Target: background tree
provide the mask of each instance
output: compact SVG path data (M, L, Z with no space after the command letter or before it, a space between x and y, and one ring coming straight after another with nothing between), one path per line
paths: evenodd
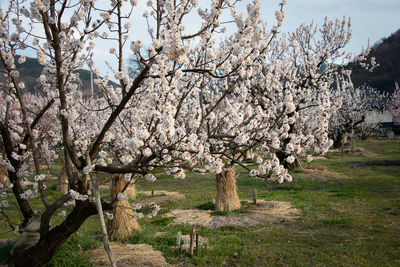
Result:
M388 106L390 112L391 112L393 119L395 125L400 125L400 88L397 82L395 85L395 91L394 91L392 99Z
M344 143L346 137L348 134L353 145L357 136L363 137L372 131L376 130L379 125L379 114L382 112L387 99L386 95L373 88L354 88L351 82L348 78L344 77L339 81L336 89L332 89L331 93L334 100L342 103L340 109L334 113L330 120L329 129L329 134L334 142L332 147L337 148L341 147ZM372 119L374 116L378 118Z
M328 136L328 126L330 115L339 108L340 103L332 104L329 88L335 83L335 77L342 75L339 67L329 63L342 57L344 48L351 36L350 21L327 21L320 29L313 25L301 25L295 32L275 39L277 29L284 14L281 10L277 12L278 25L269 32L263 33L268 44L265 49L261 49L253 59L239 71L240 80L229 98L224 99L218 107L211 113L206 122L208 137L213 154L222 155L221 159L214 164L224 169L217 175L217 187L216 210L232 210L240 207L240 202L236 191L234 165L240 165L249 171L251 175L281 182L293 180L287 171L299 165L298 160L304 158L311 162L313 154L323 154L328 150L332 143ZM257 169L251 169L242 163L250 151L257 164ZM219 89L224 87L227 83L217 83L211 91L213 96L202 96L209 101L216 98Z

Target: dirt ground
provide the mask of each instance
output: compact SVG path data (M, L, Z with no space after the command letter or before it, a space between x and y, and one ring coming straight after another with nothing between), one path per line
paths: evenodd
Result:
M308 167L305 166L302 170L302 172L292 174L295 180L298 179L319 180L325 181L331 179L340 179L345 178L347 177L343 175L338 173L332 172L327 171L327 170L326 166L322 165L312 165Z
M176 200L180 200L185 199L184 195L177 192L172 192L166 191L161 190L161 191L153 191L154 197L149 197L152 195L152 191L142 191L137 193L140 194L147 196L144 198L138 198L135 202L135 204L140 204L144 206L147 205L152 202L157 203L155 204L160 205Z
M181 224L198 225L213 228L218 228L224 226L253 226L269 222L283 221L295 219L300 212L300 210L294 207L289 202L273 201L267 201L259 200L255 206L251 203L243 205L243 213L236 213L224 216L211 216L212 210L184 209L177 209L169 212L164 216L177 218L171 224Z

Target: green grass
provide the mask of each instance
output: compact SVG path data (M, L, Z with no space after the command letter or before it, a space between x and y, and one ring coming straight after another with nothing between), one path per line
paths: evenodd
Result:
M398 241L399 236L400 212L400 166L384 167L354 167L346 165L345 162L388 160L400 160L400 142L393 140L362 142L360 146L377 155L369 156L360 156L327 154L327 160L317 160L311 164L326 165L329 171L340 173L343 177L324 180L312 180L300 179L296 182L279 185L267 183L242 174L237 181L240 198L251 200L251 188L257 188L258 198L268 200L287 201L301 209L301 214L297 220L274 223L252 227L225 227L214 230L202 228L196 230L210 240L210 246L201 249L197 257L177 256L177 251L168 246L167 240L153 238L152 233L169 231L171 242L176 239L176 232L181 229L177 226L168 226L156 227L150 219L146 223L151 228L145 228L146 242L160 249L171 263L181 262L188 265L211 266L385 266L395 266L400 264L400 245ZM164 190L177 191L186 195L187 199L173 205L177 207L195 207L205 210L213 210L212 200L215 196L214 177L210 175L189 175L184 181L175 181L162 175L154 186ZM214 215L232 216L232 212L219 212L213 211ZM294 170L293 175L302 174L303 170ZM151 185L145 183L142 188L149 190ZM167 205L165 209L174 208Z
M1 245L0 246L0 264L7 264L11 263L11 260L10 253L12 249L13 243L9 241L8 241Z
M74 266L78 267L93 266L92 262L89 258L87 254L87 250L93 249L99 246L100 241L95 240L91 237L79 233L75 233L68 238L57 251L50 261L45 265L46 267L67 266Z
M196 227L197 232L209 240L209 244L200 248L197 256L191 257L186 253L179 254L176 244L176 235L179 230L183 235L191 233L191 225L171 225L173 218L162 217L163 214L174 208L196 208L212 211L213 215L233 216L237 213L246 213L246 208L233 212L214 212L213 201L216 195L215 186L215 176L209 174L203 175L188 173L185 180L177 180L166 176L157 169L157 181L153 183L145 182L138 185L138 190L157 190L176 191L185 195L186 199L162 205L159 215L154 218L144 218L139 220L142 231L125 239L124 243L146 243L161 251L169 263L187 266L195 265L200 266L400 266L400 170L399 166L382 167L378 166L362 167L348 166L347 162L390 160L400 160L400 140L382 140L359 143L359 145L373 154L367 156L347 154L328 153L325 160L317 160L311 164L327 166L329 172L340 173L341 177L324 180L300 178L292 183L273 184L242 174L243 170L238 168L237 173L242 173L237 181L239 195L241 200L252 200L252 188L257 188L258 199L289 202L301 210L299 217L293 221L288 220L251 227L232 226L215 229ZM53 258L52 266L91 266L86 256L86 249L99 243L91 243L94 235L100 235L97 216L92 216L83 225L80 230L81 235L73 235ZM2 239L15 236L1 221L0 227ZM305 174L302 170L295 170L292 174L297 178ZM0 258L5 252L7 248L0 248ZM55 219L52 225L57 225L59 219ZM89 239L89 247L83 244ZM78 258L82 261L82 265L78 265ZM18 218L18 212L14 211L14 215ZM39 200L35 205L40 208ZM164 234L155 236L159 231Z

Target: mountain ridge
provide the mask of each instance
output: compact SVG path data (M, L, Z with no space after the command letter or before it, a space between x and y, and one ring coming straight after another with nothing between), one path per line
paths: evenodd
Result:
M369 61L373 56L379 65L376 67L372 73L358 66L354 66L351 76L354 86L359 87L365 85L375 88L382 92L393 93L395 88L395 82L400 82L400 29L399 29L388 37L382 39L373 46L367 58Z
M18 60L20 55L15 56L16 68L19 72L21 81L24 81L25 85L24 92L37 93L41 93L40 84L37 80L42 73L44 66L40 64L36 58L26 57L26 61L22 64L18 64ZM85 96L89 96L92 94L91 89L91 71L84 69L80 69L75 72L79 74L79 78L76 82L81 90ZM101 95L100 88L94 82L93 85L93 90L95 95ZM4 75L0 75L0 82L6 83L6 78ZM118 86L115 82L109 81L110 84L114 86ZM0 69L4 69L4 66L0 60ZM92 77L95 78L95 76Z

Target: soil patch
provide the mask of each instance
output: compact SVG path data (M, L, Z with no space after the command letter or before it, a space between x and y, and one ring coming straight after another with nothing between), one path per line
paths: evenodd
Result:
M152 267L156 267L173 266L168 264L160 251L153 250L152 246L145 244L123 244L111 242L111 248L118 267L139 267L145 266ZM103 247L101 247L94 250L90 251L90 254L95 261L95 266L110 266L109 260L106 252Z
M347 178L343 175L338 173L332 172L327 171L327 170L326 166L322 165L313 165L302 169L302 172L292 174L292 176L296 179L300 179L316 180L320 180L325 181L331 179L336 179Z
M329 160L324 156L313 156L313 159L316 160Z
M147 205L152 202L156 203L157 205L161 205L172 201L185 199L184 195L177 192L159 191L153 191L155 192L149 191L143 191L138 193L147 196L136 199L135 204L140 204L143 206ZM154 195L154 197L152 197L152 192Z
M400 161L392 161L386 160L384 161L370 161L354 162L350 162L346 163L347 165L359 167L377 166L400 166Z
M225 226L253 226L266 223L267 222L274 222L279 221L294 220L300 212L300 210L294 207L289 202L273 201L267 201L259 200L256 205L249 203L243 205L244 213L235 213L225 216L211 216L212 210L207 211L194 209L179 209L173 210L166 214L167 217L177 217L171 224L188 224L193 226L198 225L213 228L217 228Z

